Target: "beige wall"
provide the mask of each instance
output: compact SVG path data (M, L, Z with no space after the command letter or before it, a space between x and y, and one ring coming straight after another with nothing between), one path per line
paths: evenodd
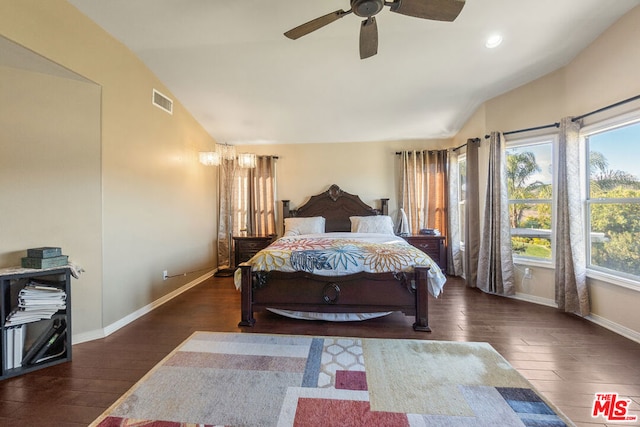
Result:
M558 121L565 116L578 116L622 100L638 95L640 91L640 80L636 77L640 66L640 53L637 42L640 38L640 5L628 13L597 39L566 66L537 80L488 101L474 114L454 139L457 146L469 138L480 137L491 131L507 131L550 124ZM614 283L589 278L593 319L635 338L640 337L640 311L636 310L640 302L640 291L622 287ZM522 280L522 266L517 266L517 291L523 298L545 303L553 303L555 298L554 287L554 272L552 268L532 266L532 280ZM640 102L634 102L614 110L588 118L590 122L631 109L640 109ZM486 164L486 143L483 139L480 164ZM480 189L486 188L486 182L480 182ZM487 174L481 170L481 180Z
M72 297L82 304L73 304L74 315L88 327L94 329L101 328L101 297L102 253L100 149L100 86L90 83L7 67L0 67L0 209L0 267L19 265L27 247L60 246L71 259L85 268L86 272L75 282Z
M64 205L62 213L43 215L27 213L36 202L25 198L16 200L5 181L22 181L25 175L22 171L4 172L0 205L14 203L12 212L3 209L3 222L12 226L1 229L0 260L4 266L18 262L19 252L39 242L60 246L88 270L73 286L74 339L99 336L103 330L211 270L216 263L214 250L217 209L215 168L205 168L197 162L197 151L212 148L214 141L175 99L173 116L151 105L152 88L173 96L138 58L65 1L0 0L0 35L95 83L90 92L98 94L96 103L87 108L88 122L97 123L98 134L85 138L77 132L85 126L84 114L71 114L64 120L30 120L29 110L40 103L34 84L27 80L27 73L6 69L24 88L24 93L9 92L2 86L1 101L34 102L22 108L23 137L31 138L34 148L28 159L37 158L30 181L23 183L22 190L47 201L47 206ZM81 85L59 80L47 90L60 91L57 103L80 105L83 94L65 91L65 87ZM52 181L47 172L60 155L51 145L35 148L52 139L48 135L56 135L56 141L72 143L62 151L68 155L56 170L60 178ZM7 135L3 126L0 132L2 144L21 164L26 161L20 141ZM27 234L16 225L41 222L37 229ZM193 273L163 281L162 270L170 274ZM38 79L55 83L55 79L42 76ZM54 202L49 195L62 194ZM48 107L51 112L57 108L52 102Z
M277 167L277 195L279 212L281 212L281 200L290 199L292 208L297 208L308 200L309 196L326 191L331 184L336 184L345 191L359 196L368 205L379 208L381 198L389 198L389 213L395 221L398 209L399 179L399 156L394 155L397 151L419 149L439 149L451 146L451 140L416 140L412 141L397 141L350 143L284 144L241 146L239 151L253 152L278 156Z

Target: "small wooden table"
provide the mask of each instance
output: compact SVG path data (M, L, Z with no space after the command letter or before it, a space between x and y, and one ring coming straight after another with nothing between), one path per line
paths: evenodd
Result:
M274 235L244 235L242 236L233 236L234 246L234 265L237 266L241 263L247 261L256 254L256 253L265 248L272 243L276 236Z
M445 240L445 236L425 235L413 235L409 236L402 236L406 241L424 252L437 263L443 273L447 274L447 256Z

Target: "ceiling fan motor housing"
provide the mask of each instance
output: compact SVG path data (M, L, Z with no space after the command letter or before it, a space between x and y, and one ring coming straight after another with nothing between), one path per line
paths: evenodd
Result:
M375 15L381 11L384 6L384 0L351 0L351 7L355 15L362 17L371 17Z

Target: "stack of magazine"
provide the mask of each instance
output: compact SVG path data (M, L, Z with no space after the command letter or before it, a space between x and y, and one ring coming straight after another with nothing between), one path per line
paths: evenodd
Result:
M66 308L66 293L62 289L35 282L31 282L19 292L18 299L18 306L6 318L5 326L13 326L45 319L51 319L55 313Z

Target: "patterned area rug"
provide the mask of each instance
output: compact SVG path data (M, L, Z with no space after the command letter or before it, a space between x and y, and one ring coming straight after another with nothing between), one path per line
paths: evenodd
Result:
M436 341L348 338L197 332L161 362L94 422L92 426L262 426L474 426L574 426L534 391L532 385L487 343L467 343Z

